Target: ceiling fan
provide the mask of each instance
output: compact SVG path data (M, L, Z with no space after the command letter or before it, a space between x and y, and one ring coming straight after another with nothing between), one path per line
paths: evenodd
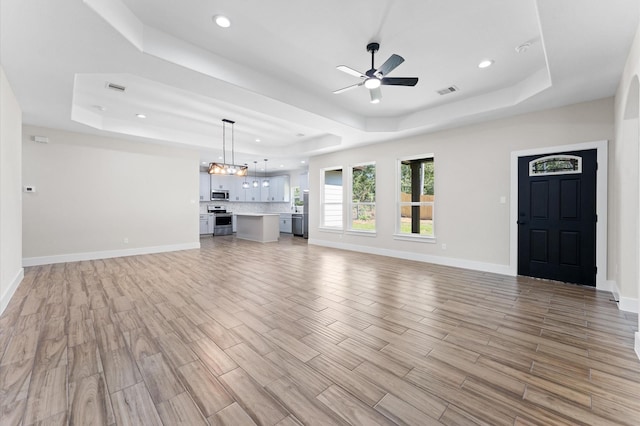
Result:
M339 70L362 79L359 83L334 91L333 94L339 94L352 89L363 85L370 90L371 103L379 103L382 97L380 86L383 85L408 86L414 86L418 83L418 78L397 77L387 77L386 75L400 65L405 60L401 56L394 54L376 70L374 66L374 55L379 50L380 44L375 42L367 44L367 51L371 53L371 68L364 74L345 65L335 67Z

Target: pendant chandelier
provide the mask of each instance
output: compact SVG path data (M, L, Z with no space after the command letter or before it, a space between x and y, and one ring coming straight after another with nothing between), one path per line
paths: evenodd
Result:
M217 163L213 162L209 164L208 174L212 174L246 176L247 174L248 168L246 164L244 166L236 165L235 166L234 138L234 126L235 122L227 119L222 119L223 137L223 163ZM226 128L227 124L231 124L231 163L227 165L226 158Z
M264 159L264 178L262 184L263 187L268 187L270 186L270 182L266 175L267 175L267 163L268 159Z

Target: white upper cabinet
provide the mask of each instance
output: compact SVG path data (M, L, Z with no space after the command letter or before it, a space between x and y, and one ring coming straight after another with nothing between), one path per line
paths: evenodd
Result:
M231 191L231 187L234 183L236 179L241 179L235 176L221 175L211 175L211 190L226 190Z
M271 190L269 196L269 201L274 202L290 202L290 190L289 175L283 175L281 176L275 176L271 178Z
M267 187L262 186L264 178L258 176L259 187L253 187L254 177L250 176L246 179L250 186L246 189L241 187L246 178L237 176L211 175L207 173L201 173L200 182L200 201L209 201L211 190L229 190L229 201L234 202L290 202L290 180L288 175L274 176L269 177L270 185Z
M309 189L309 179L308 172L304 172L299 175L299 184L301 194L304 191Z
M200 172L200 179L199 190L200 196L199 201L210 201L211 195L211 181L210 176L208 172Z
M230 189L230 193L229 200L235 202L242 202L246 201L247 193L249 190L242 187L243 182L245 182L245 177L236 177L233 181ZM252 183L247 177L246 182Z

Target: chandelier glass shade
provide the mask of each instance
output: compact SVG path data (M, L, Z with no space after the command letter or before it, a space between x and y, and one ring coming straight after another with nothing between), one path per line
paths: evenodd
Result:
M223 159L222 163L216 162L209 163L208 173L211 174L230 175L239 176L247 176L248 170L247 165L235 165L234 138L234 126L235 122L227 119L222 119L223 125L222 124L223 132ZM226 129L227 125L231 125L231 163L226 163Z
M252 183L252 186L255 188L259 186L259 182L257 179L257 161L254 161L254 179Z
M246 176L249 174L247 173L243 176L245 176L245 178L242 184L242 188L244 189L248 189L250 186L249 182L247 181ZM245 169L247 169L248 171L247 163L244 164Z
M267 159L264 159L264 178L262 182L262 186L264 187L268 187L270 186L270 182L266 175L267 173Z

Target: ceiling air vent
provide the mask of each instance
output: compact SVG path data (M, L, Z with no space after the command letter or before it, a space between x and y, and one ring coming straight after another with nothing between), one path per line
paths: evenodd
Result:
M437 91L438 94L440 95L444 95L455 92L459 91L459 89L455 86L451 86Z
M107 82L106 87L109 89L114 90L120 92L125 92L126 88L125 86L120 85L113 83Z

